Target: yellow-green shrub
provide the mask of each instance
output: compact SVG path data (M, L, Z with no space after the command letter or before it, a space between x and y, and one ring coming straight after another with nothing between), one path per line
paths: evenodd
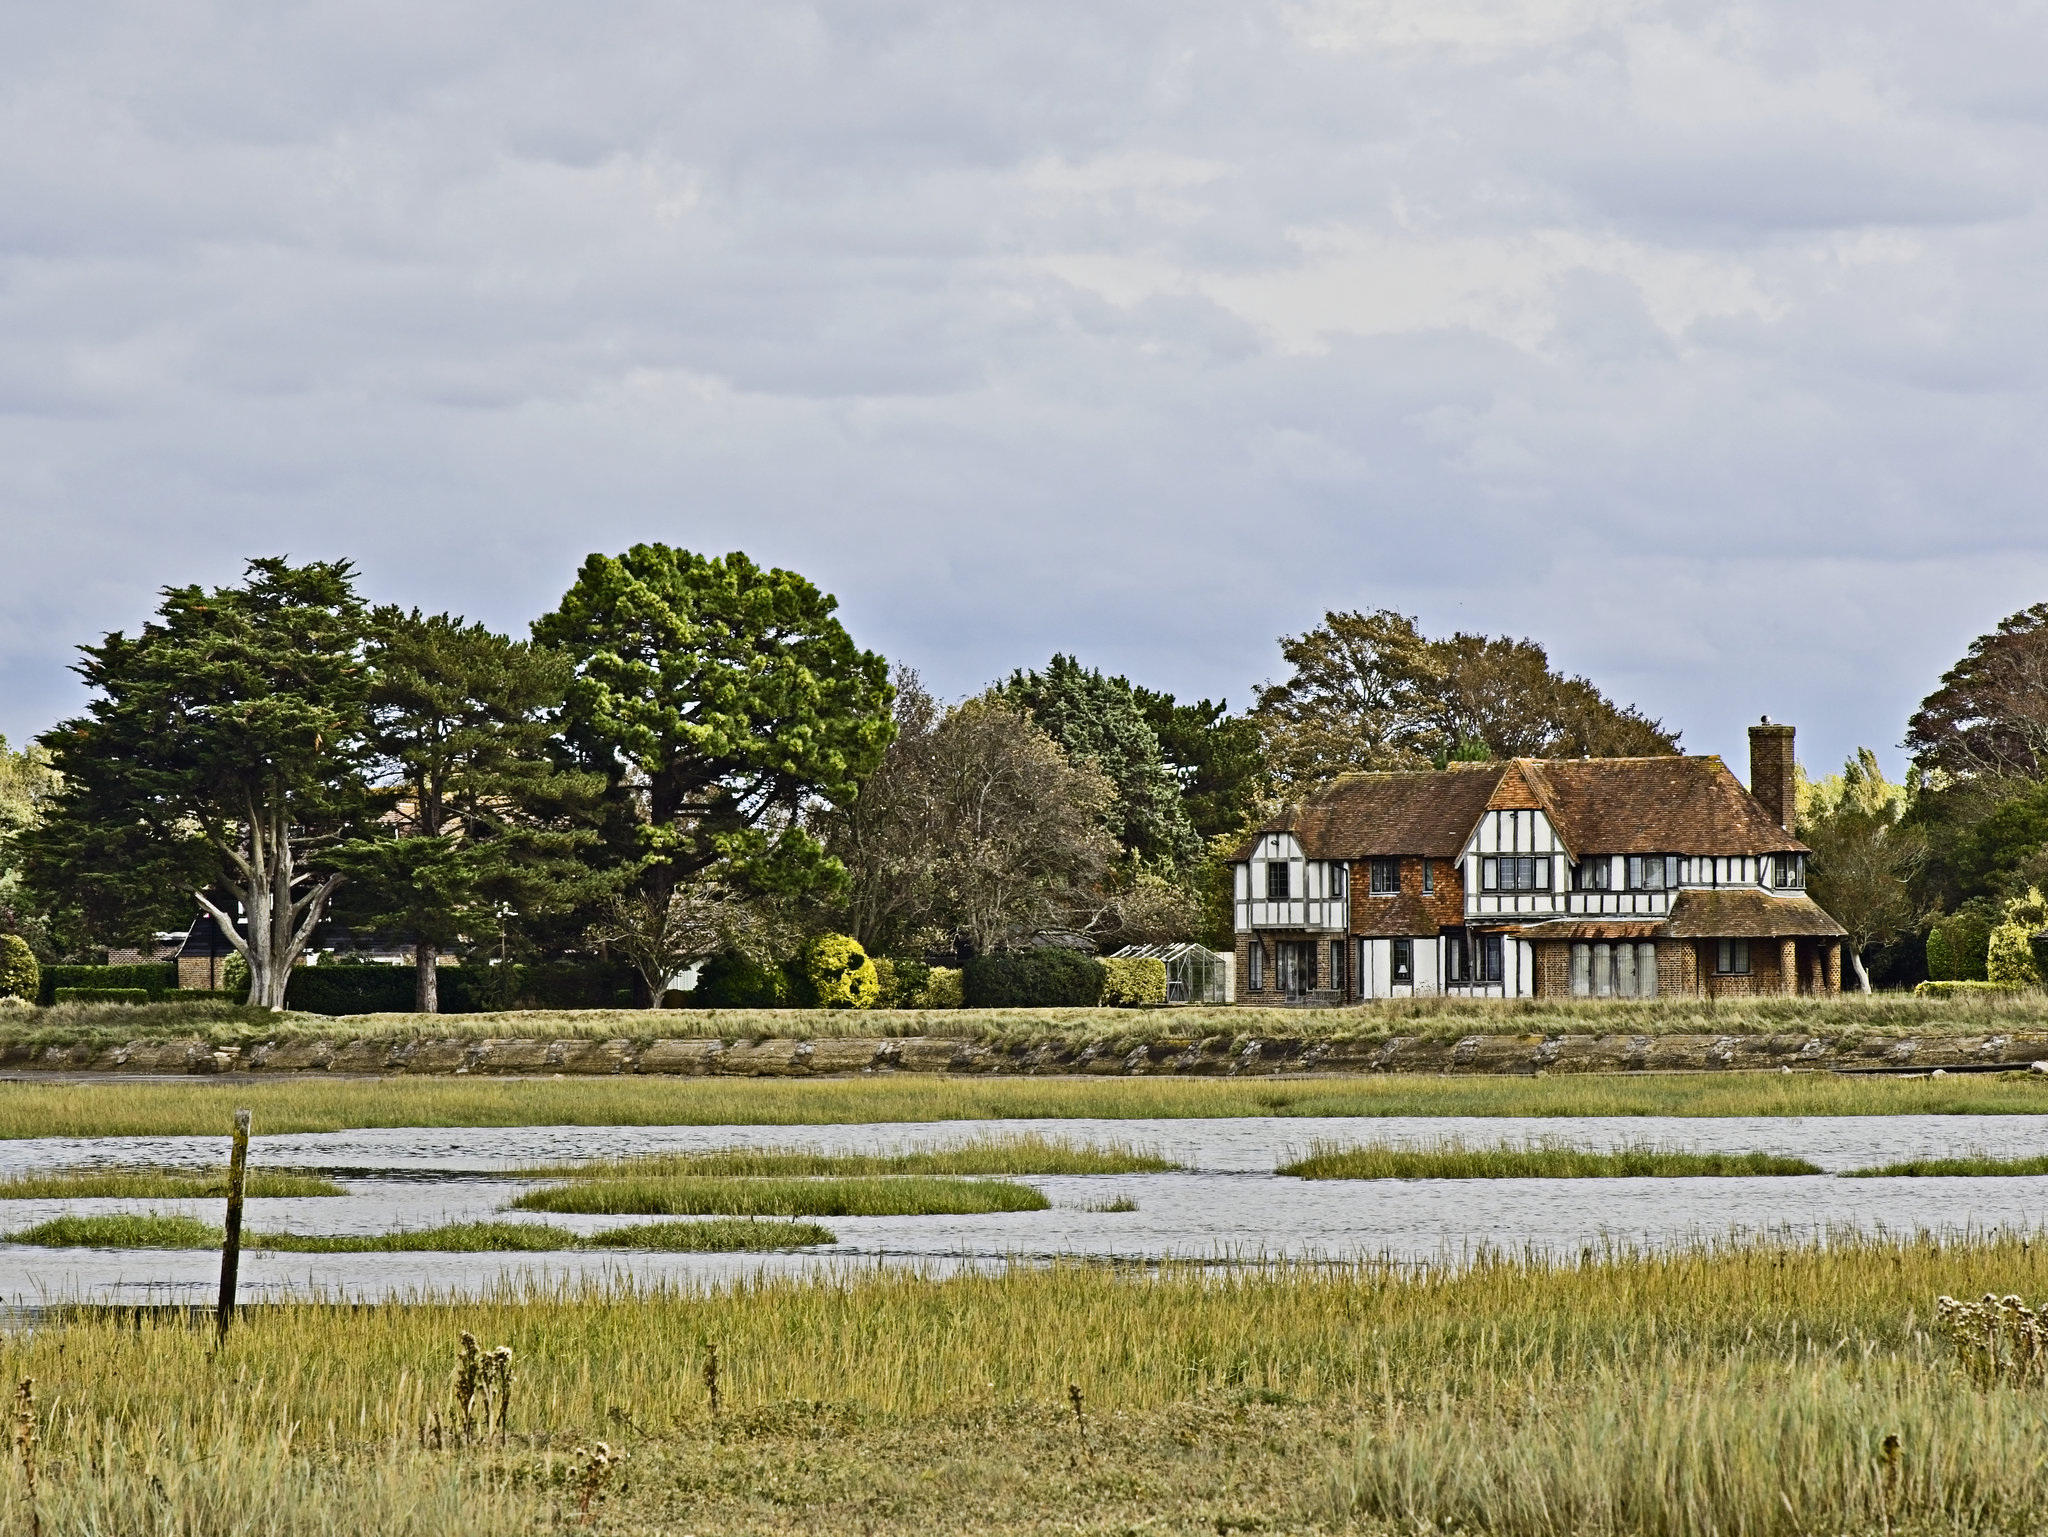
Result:
M2044 982L2031 945L2031 936L2048 926L2048 902L2038 889L2030 888L2027 893L2006 903L2003 921L1991 932L1987 954L1987 976L1989 981L2009 987L2039 987Z
M26 941L14 934L0 935L0 995L12 996L31 1001L39 996L41 981L40 966Z
M924 1009L956 1009L964 1007L964 993L962 973L957 968L931 967L923 988L903 1006Z
M1959 997L2012 992L2017 989L2005 984L1982 980L1929 980L1918 983L1914 989L1915 997Z
M1165 1004L1167 996L1168 974L1164 960L1156 957L1138 958L1103 957L1100 963L1105 970L1100 1003L1105 1006L1127 1007Z
M875 965L855 938L830 933L813 938L805 947L800 960L816 1006L829 1009L866 1009L874 1006L881 984Z

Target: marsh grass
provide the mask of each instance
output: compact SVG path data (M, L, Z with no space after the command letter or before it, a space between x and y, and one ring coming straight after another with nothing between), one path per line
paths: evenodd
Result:
M513 1209L542 1212L611 1215L769 1217L825 1217L976 1214L1046 1210L1051 1203L1034 1187L994 1180L908 1176L846 1178L662 1177L582 1180L525 1191L510 1203Z
M696 1222L662 1222L619 1227L584 1237L548 1224L517 1222L465 1222L376 1234L244 1233L244 1249L307 1254L545 1252L585 1249L631 1249L670 1252L760 1252L835 1243L835 1235L816 1224L725 1219ZM223 1230L197 1218L152 1215L61 1217L6 1235L4 1241L44 1247L79 1247L128 1250L220 1248Z
M224 1198L227 1192L227 1171L198 1171L137 1167L59 1169L0 1177L0 1200L86 1198ZM246 1172L245 1195L254 1198L332 1197L346 1195L345 1188L323 1177L289 1171L257 1169Z
M669 1153L539 1166L515 1171L522 1178L613 1179L631 1178L924 1175L1094 1175L1163 1172L1180 1167L1163 1157L1124 1146L1076 1145L1033 1136L984 1139L951 1147L917 1147L876 1154L848 1154L801 1148L735 1148L692 1153Z
M1278 1166L1277 1174L1313 1180L1598 1178L1808 1176L1826 1172L1808 1160L1759 1152L1729 1153L1698 1152L1637 1146L1605 1151L1584 1150L1557 1143L1476 1147L1453 1141L1430 1147L1314 1143L1308 1156Z
M380 1307L301 1302L250 1309L216 1357L210 1330L131 1308L75 1308L0 1338L0 1380L36 1377L49 1530L220 1533L541 1531L576 1520L573 1448L631 1437L633 1464L602 1518L610 1531L699 1533L1308 1530L1680 1537L1728 1534L2033 1531L2048 1500L2040 1392L1977 1386L1933 1321L1936 1297L2048 1293L2048 1246L2020 1237L1949 1243L1831 1236L1828 1244L1707 1245L1659 1255L1609 1251L1558 1263L1491 1253L1424 1270L1376 1263L1122 1270L1075 1263L945 1278L867 1271L804 1279L757 1276L717 1289L509 1284L485 1296ZM448 1414L453 1341L462 1330L513 1349L520 1379L505 1445L423 1453L423 1428ZM20 1483L0 1479L0 1530L26 1529ZM1071 1387L1085 1393L1092 1458L1074 1456ZM716 1350L721 1408L714 1424L701 1377L708 1345Z
M541 1079L289 1079L248 1082L0 1082L0 1137L228 1134L236 1107L252 1107L258 1138L285 1133L379 1127L846 1124L1020 1118L1164 1118L1266 1116L1771 1116L2038 1113L2048 1110L2048 1077L2031 1074L1929 1078L1744 1073L1558 1076L1551 1078L1381 1076L1335 1079L1072 1078L892 1076L804 1080L627 1078Z
M2048 1175L2048 1156L2002 1159L1980 1153L1952 1158L1918 1158L1844 1172L1844 1177L2007 1177Z

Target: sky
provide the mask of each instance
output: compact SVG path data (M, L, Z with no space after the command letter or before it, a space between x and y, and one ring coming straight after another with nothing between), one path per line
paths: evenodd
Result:
M652 540L794 568L837 596L852 634L954 697L1061 650L1151 686L1243 705L1325 610L1396 608L1437 632L1512 633L1740 766L1757 716L1796 723L1802 759L1823 770L1867 743L1897 772L1906 716L1975 635L2048 594L2042 415L2048 334L2048 17L2039 3L1632 4L1624 0L1032 0L546 4L454 0L13 4L0 57L0 730L17 743L82 706L73 647L146 620L164 584L232 582L249 556L351 557L370 598L462 613L515 633L554 604L586 555Z

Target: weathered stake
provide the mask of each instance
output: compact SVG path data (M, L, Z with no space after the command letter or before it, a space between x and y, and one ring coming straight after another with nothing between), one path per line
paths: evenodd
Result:
M235 1114L235 1127L229 1173L225 1227L217 1317L217 1344L224 1341L229 1329L235 1306L246 1166L251 1123L251 1111L239 1108Z

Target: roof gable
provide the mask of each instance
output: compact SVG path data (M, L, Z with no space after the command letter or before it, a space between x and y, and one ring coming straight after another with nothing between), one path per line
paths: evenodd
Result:
M1775 823L1717 756L1518 761L1449 766L1437 771L1346 774L1318 788L1258 831L1295 833L1310 859L1359 859L1376 856L1456 857L1487 810L1542 810L1574 858L1590 854L1666 853L1738 856L1805 851L1805 846ZM1250 858L1249 841L1238 857Z

